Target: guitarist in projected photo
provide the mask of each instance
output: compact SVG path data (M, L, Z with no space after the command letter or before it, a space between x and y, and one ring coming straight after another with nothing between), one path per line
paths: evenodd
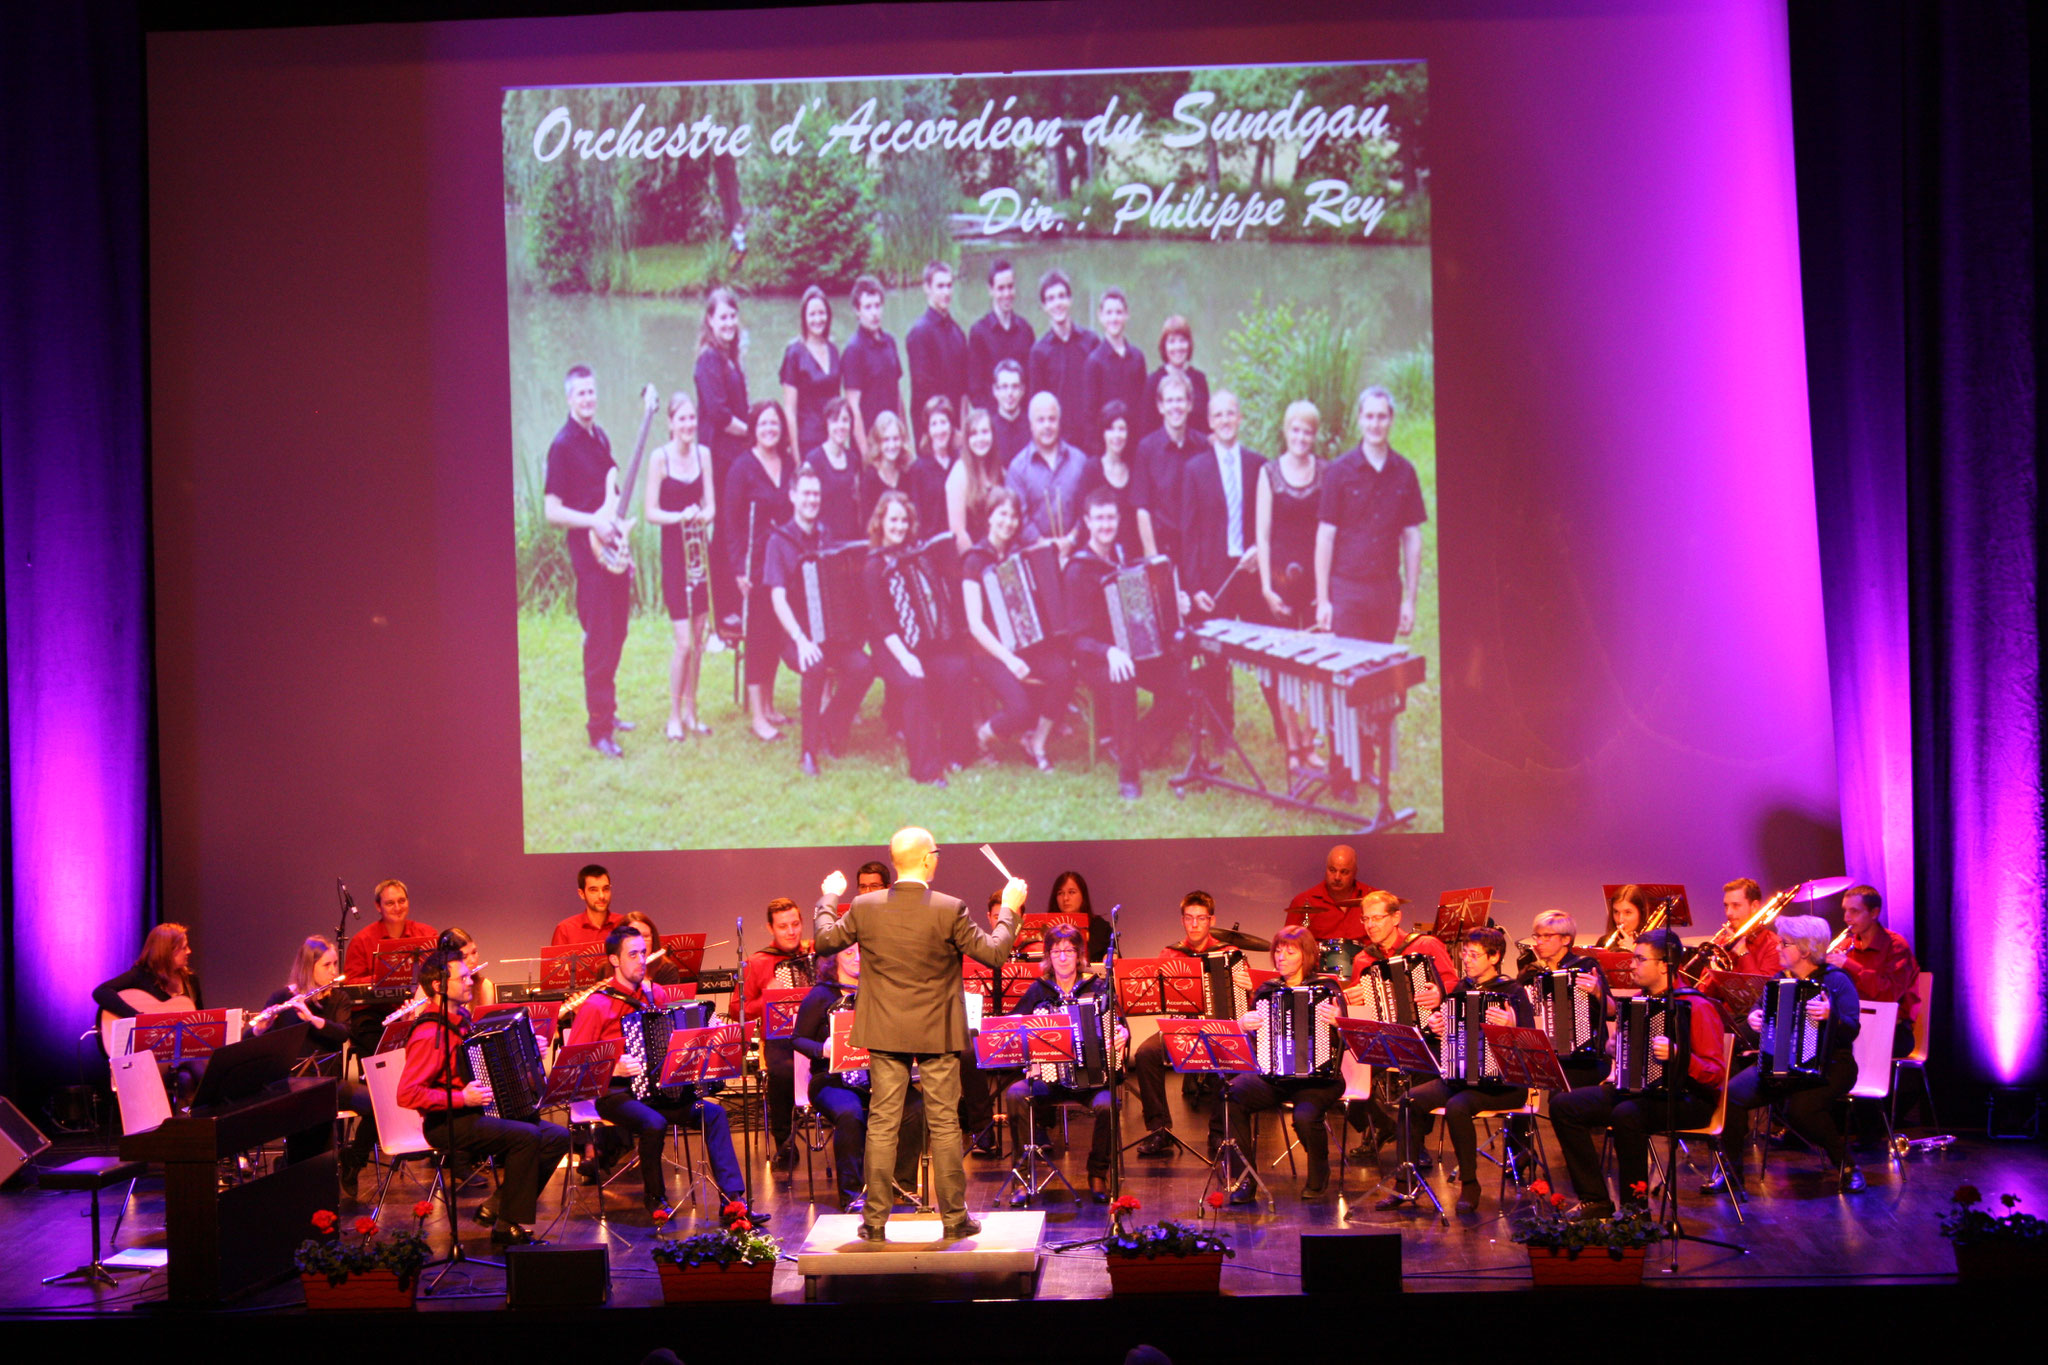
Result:
M149 929L137 958L127 971L95 987L91 995L100 1009L102 1046L106 1046L108 1020L150 1014L196 1011L203 1008L199 979L191 970L192 949L187 928L181 924L166 922ZM175 1070L178 1092L175 1098L181 1101L195 1089L206 1062L203 1057L182 1061Z
M550 445L546 463L543 504L547 523L565 528L567 549L576 580L576 610L583 629L583 665L589 744L599 753L612 758L624 757L614 733L632 730L635 723L619 719L616 708L616 674L631 615L633 558L629 536L635 520L625 514L634 489L638 486L650 425L659 403L652 384L642 390L644 413L631 467L622 481L612 457L609 437L596 422L597 382L589 366L575 365L564 378L568 417Z

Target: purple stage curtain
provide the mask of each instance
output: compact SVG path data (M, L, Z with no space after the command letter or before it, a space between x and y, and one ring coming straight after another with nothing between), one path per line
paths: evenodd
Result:
M6 6L0 21L0 186L0 510L4 510L7 786L0 966L0 1089L33 1092L80 1077L75 1040L92 1018L91 988L130 962L156 910L148 493L144 388L144 237L142 29L133 4ZM105 1080L94 1051L89 1076Z
M1792 5L1791 50L1814 453L1847 872L1877 885L1935 980L1935 1043L1953 1080L2034 1085L2043 1076L2044 960L2038 597L2039 151L2040 106L2029 64L2042 36L2038 12L2019 0L1953 5L1923 3Z

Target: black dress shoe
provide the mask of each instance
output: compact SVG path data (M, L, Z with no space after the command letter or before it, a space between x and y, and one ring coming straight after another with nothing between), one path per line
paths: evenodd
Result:
M1319 1202L1324 1198L1327 1192L1326 1184L1319 1184L1305 1185L1298 1194L1302 1202Z
M1136 801L1142 798L1142 790L1139 782L1119 782L1119 797L1126 801Z
M856 1236L863 1241L878 1243L885 1243L887 1239L886 1227L876 1227L863 1222L858 1226Z
M815 778L821 775L817 758L810 752L806 751L800 757L800 770L803 776Z
M523 1225L508 1224L503 1226L493 1228L489 1238L494 1245L533 1245L542 1244L545 1240Z
M1155 1130L1140 1142L1136 1150L1139 1155L1145 1157L1171 1156L1175 1149L1173 1139L1163 1130Z
M1475 1182L1463 1182L1455 1206L1455 1211L1462 1214L1476 1213L1481 1195L1480 1186Z
M657 1226L670 1220L674 1214L673 1208L665 1197L655 1197L653 1198L643 1198L643 1204L651 1219Z
M1844 1168L1840 1176L1839 1189L1841 1193L1861 1193L1867 1188L1867 1181L1857 1165L1849 1165Z
M623 758L623 750L609 735L591 740L591 747L601 755L616 759Z
M776 1150L771 1159L771 1169L778 1172L792 1171L797 1163L797 1153L792 1145L785 1144Z
M1613 1217L1615 1213L1615 1205L1603 1200L1587 1200L1576 1204L1566 1211L1566 1218L1576 1221L1593 1220Z
M943 1229L945 1238L952 1240L964 1240L978 1235L983 1229L982 1223L970 1217L961 1222Z
M360 1177L363 1163L357 1162L343 1161L338 1168L340 1191L348 1199L355 1200L359 1197Z
M1248 1206L1256 1204L1258 1192L1257 1187L1252 1177L1248 1174L1239 1180L1232 1190L1228 1202L1235 1206Z
M480 1225L488 1227L493 1225L496 1220L496 1211L495 1206L490 1200L478 1205L474 1212L475 1221Z
M577 1170L578 1179L585 1185L595 1186L600 1184L604 1177L602 1168L598 1163L589 1161L579 1163Z

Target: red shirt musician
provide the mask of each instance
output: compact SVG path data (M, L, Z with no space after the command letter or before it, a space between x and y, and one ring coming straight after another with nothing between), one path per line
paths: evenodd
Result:
M1349 845L1339 845L1330 849L1326 859L1325 880L1294 896L1286 909L1285 920L1288 925L1305 925L1320 944L1355 935L1356 919L1362 897L1373 889L1362 885L1357 881L1357 854Z
M1435 966L1438 983L1434 992L1425 987L1416 992L1415 1002L1419 1012L1426 1013L1438 1007L1442 993L1459 979L1446 946L1430 933L1407 933L1400 924L1399 908L1403 901L1392 892L1380 890L1367 893L1359 907L1367 937L1366 947L1354 961L1346 996L1350 1004L1363 1005L1367 996L1360 983L1365 972L1374 962L1397 956L1418 954L1428 957Z
M604 943L609 932L623 922L620 916L611 912L612 886L608 871L600 865L593 864L584 866L578 873L578 894L583 903L583 910L560 921L554 928L549 947L592 945Z
M1764 926L1725 945L1735 972L1772 977L1779 973L1782 965L1779 939L1772 927ZM1744 877L1728 882L1723 889L1723 905L1727 932L1732 932L1762 909L1763 894L1757 881Z
M767 905L765 916L771 937L768 945L747 957L743 977L745 1018L750 1022L763 1018L766 992L771 989L807 988L816 982L816 962L811 943L803 938L803 913L793 900L778 897ZM792 1168L796 1157L790 1141L794 1110L794 1047L790 1039L765 1040L762 1053L768 1076L768 1119L774 1148L772 1164L777 1171Z
M1894 1043L1894 1056L1906 1056L1915 1046L1912 1018L1920 1003L1917 992L1919 966L1912 950L1903 937L1883 924L1883 903L1876 888L1860 884L1844 894L1842 904L1848 944L1827 954L1826 962L1849 973L1861 1000L1880 1002L1896 1001L1899 1007Z
M379 912L379 920L357 932L349 941L344 960L343 974L352 984L372 985L375 950L386 942L406 940L432 940L437 936L434 928L409 918L409 895L405 884L395 879L387 879L378 883L372 896Z

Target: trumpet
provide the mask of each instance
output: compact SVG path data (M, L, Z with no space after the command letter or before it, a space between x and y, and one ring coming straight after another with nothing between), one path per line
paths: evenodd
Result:
M1767 899L1758 910L1735 926L1725 922L1704 942L1687 954L1678 971L1680 981L1695 986L1708 970L1732 971L1735 962L1729 948L1776 920L1792 903L1806 883L1800 883Z
M1853 929L1846 927L1829 943L1824 956L1831 956L1837 953L1845 951L1855 937Z
M1940 1134L1918 1139L1913 1139L1899 1133L1892 1139L1891 1148L1894 1157L1902 1160L1910 1155L1930 1153L1947 1149L1955 1144L1957 1140L1953 1135Z

